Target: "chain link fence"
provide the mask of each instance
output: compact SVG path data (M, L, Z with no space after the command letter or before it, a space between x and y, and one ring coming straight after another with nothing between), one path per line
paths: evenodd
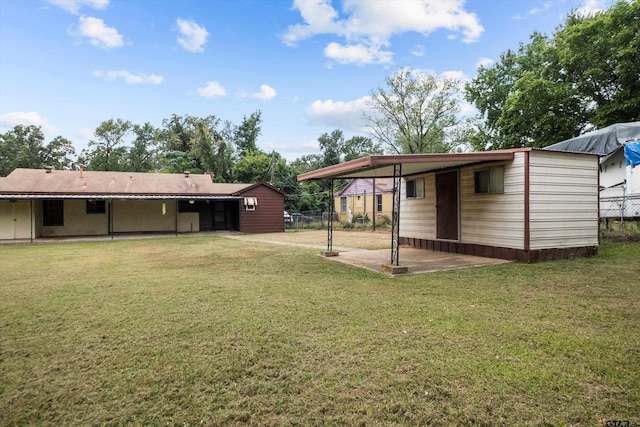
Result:
M616 197L600 198L600 218L606 220L640 220L640 196L628 196L624 197Z

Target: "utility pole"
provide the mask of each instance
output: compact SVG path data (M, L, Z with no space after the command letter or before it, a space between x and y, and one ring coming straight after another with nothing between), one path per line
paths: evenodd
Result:
M270 180L271 185L275 185L275 151L272 151L272 155L271 172L271 182Z

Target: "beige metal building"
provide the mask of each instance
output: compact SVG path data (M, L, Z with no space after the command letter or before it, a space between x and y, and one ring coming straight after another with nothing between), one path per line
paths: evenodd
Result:
M592 255L596 252L599 241L598 197L599 193L598 157L594 155L545 151L524 148L520 149L468 153L370 156L299 175L298 180L377 178L394 178L399 192L394 204L392 246L405 245L425 249L492 257L529 262L540 260ZM391 263L396 262L392 249Z

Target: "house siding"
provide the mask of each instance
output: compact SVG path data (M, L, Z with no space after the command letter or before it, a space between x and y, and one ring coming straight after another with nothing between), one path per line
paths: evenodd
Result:
M86 214L86 200L82 199L67 199L63 201L63 214L64 226L44 226L40 215L37 223L37 227L40 232L38 237L79 236L84 235L88 236L93 235L104 235L108 233L108 205L104 214ZM42 213L42 201L38 200L35 204L35 211Z
M460 241L464 243L481 244L485 245L520 249L524 249L524 196L524 161L525 153L516 153L513 161L508 163L491 163L477 166L462 168L460 172ZM474 172L496 166L504 166L504 193L498 194L475 194Z
M577 156L565 153L545 151L531 151L530 156L530 249L567 248L598 245L598 160L596 156Z
M176 230L176 206L175 201L171 200L166 201L158 200L112 200L112 213L113 233L120 233L143 232L171 232ZM163 215L163 202L165 205L165 210Z
M284 195L265 185L259 185L241 193L240 196L245 197L253 197L257 198L257 205L254 211L250 211L246 210L243 200L239 200L240 206L240 232L246 233L284 232Z
M410 180L424 178L424 198L406 199L406 179L402 178L400 198L401 197L399 234L404 237L422 239L435 239L436 233L435 173L429 173L424 175L412 176Z
M369 219L373 219L374 212L377 217L384 215L391 219L393 206L393 191L380 191L380 185L376 185L376 198L373 195L373 179L353 179L334 199L334 209L337 215L338 220L346 223L349 219L349 208L351 211L352 215L367 213ZM378 195L382 195L382 210L377 212L377 206L376 199ZM343 211L341 201L342 197L346 198L347 209ZM383 184L386 185L386 179Z
M16 201L0 200L0 240L19 239L29 239L31 236L31 226L30 201L20 200Z

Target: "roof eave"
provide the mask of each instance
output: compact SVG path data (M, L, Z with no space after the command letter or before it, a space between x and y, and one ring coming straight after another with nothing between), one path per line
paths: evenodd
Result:
M319 169L298 175L298 181L347 178L350 172L377 169L398 164L418 164L423 163L426 165L430 163L453 162L459 166L466 164L482 162L508 160L513 160L515 152L524 151L530 151L530 149L516 149L512 150L500 150L483 152L461 153L427 154L395 155L369 156L357 159L347 162ZM384 177L393 177L393 174L388 174Z

